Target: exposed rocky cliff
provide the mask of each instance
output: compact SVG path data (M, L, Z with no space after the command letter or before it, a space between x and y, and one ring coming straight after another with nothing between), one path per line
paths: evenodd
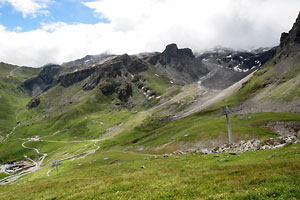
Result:
M249 112L289 112L300 113L300 101L299 97L300 93L300 53L300 13L289 33L282 33L280 40L280 46L275 47L276 51L274 56L267 65L262 66L265 67L253 75L255 76L245 83L239 93L247 93L252 97L240 105L244 113Z
M53 64L44 66L38 76L35 77L30 79L26 80L23 85L25 88L30 94L33 97L37 96L43 92L47 91L49 89L55 84L55 80L61 70L61 66L57 65L51 65Z
M81 71L76 71L72 73L62 74L64 75L59 76L58 81L63 87L67 87L73 85L73 84L81 81L88 77L93 73L95 72L95 68L88 68L90 69L79 70Z
M178 49L177 44L171 44L166 46L165 50L162 53L155 55L147 60L151 64L156 66L159 70L170 78L176 80L189 83L194 82L199 80L199 78L209 73L209 69L203 65L202 61L196 58L193 53L191 49L186 48L182 49Z
M280 47L283 48L289 44L300 43L300 12L298 16L298 17L292 28L289 32L290 33L282 33L280 40Z
M116 84L111 83L114 82L119 82L119 84L121 84L125 82L127 82L133 77L139 73L142 72L146 71L148 68L147 64L145 63L141 60L137 58L133 58L129 56L126 54L123 55L116 58L106 62L104 64L95 66L94 68L94 72L88 78L86 83L83 88L85 90L89 90L94 89L100 82L100 87L104 93L108 93L108 88L114 89L116 88ZM104 79L109 79L114 81L103 81L101 80L106 80ZM110 82L110 84L106 83L104 82Z
M252 51L246 51L236 50L225 48L216 48L197 56L205 62L217 64L222 66L233 70L237 72L247 72L250 70L256 69L260 67L264 64L274 56L276 52L276 48L264 48L256 49Z
M166 46L165 50L161 53L157 52L151 53L146 53L130 56L126 54L117 56L113 55L102 54L97 56L87 56L81 59L62 64L61 66L57 65L51 65L45 66L38 76L29 80L24 83L25 88L30 92L33 98L48 90L52 87L58 84L65 88L70 87L75 84L80 84L82 91L88 91L97 89L104 95L111 95L115 94L118 99L124 103L130 102L134 87L146 98L138 102L148 101L162 95L153 89L151 85L151 76L156 77L165 78L170 85L175 84L183 85L187 83L197 83L209 89L223 89L237 82L259 67L271 58L274 52L273 50L262 50L259 52L228 52L206 53L196 57L190 48L179 49L176 44L171 44ZM150 76L142 74L151 68ZM28 107L32 107L39 106L34 103Z

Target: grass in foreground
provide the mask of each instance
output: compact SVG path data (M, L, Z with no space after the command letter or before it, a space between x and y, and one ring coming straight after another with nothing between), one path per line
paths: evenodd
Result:
M100 152L85 158L63 163L59 175L53 170L48 178L43 174L39 177L27 177L18 184L4 186L0 187L0 199L300 199L300 154L300 145L298 144L278 149L244 153L240 155L233 155L223 154L213 155L189 154L164 158L144 160L147 155L119 152ZM140 169L143 164L147 169ZM224 158L226 162L219 162ZM104 160L105 156L109 159Z

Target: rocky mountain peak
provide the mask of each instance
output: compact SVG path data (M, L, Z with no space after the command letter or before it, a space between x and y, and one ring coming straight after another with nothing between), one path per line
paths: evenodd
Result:
M177 45L175 44L168 44L165 49L160 56L160 58L159 62L163 65L169 64L169 63L174 62L178 62L185 60L185 61L188 60L195 59L195 57L191 49L187 48L182 49L178 49Z
M168 45L167 45L163 53L166 55L173 56L177 54L178 52L178 48L177 44L170 44Z
M291 43L300 43L300 11L299 14L292 28L289 32L290 33L282 33L280 40L280 47L282 48L288 44Z
M175 44L171 44L167 45L163 53L162 54L166 57L170 57L187 56L192 58L196 58L195 57L191 49L187 48L182 49L178 49L178 46Z

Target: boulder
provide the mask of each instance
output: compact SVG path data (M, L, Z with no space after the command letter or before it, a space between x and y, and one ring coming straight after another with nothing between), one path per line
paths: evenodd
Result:
M40 98L36 98L38 97L34 98L27 104L27 108L30 109L34 108L40 105Z

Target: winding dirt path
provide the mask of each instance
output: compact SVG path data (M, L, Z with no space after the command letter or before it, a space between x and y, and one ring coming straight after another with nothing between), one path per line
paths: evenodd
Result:
M30 158L26 156L24 156L27 160L31 161L34 165L33 167L27 169L20 172L16 174L11 175L0 180L0 185L3 185L11 183L26 175L33 173L45 167L51 165L49 164L45 166L41 167L45 159L48 154L46 153L41 153L37 148L27 147L25 144L28 142L36 142L29 139L26 139L28 140L22 143L22 147L25 149L29 149L35 151L38 155L42 155L39 157L38 161L35 161ZM71 141L54 141L40 140L38 141L49 142L64 142L68 143L81 142L94 142L95 149L76 154L59 160L57 160L57 162L61 162L67 160L78 157L82 158L94 153L101 148L100 147L100 146L96 144L101 140L91 140ZM66 130L61 130L63 131L58 131L48 136L43 136L46 137L53 136L53 135ZM50 176L51 168L46 174L46 176Z

